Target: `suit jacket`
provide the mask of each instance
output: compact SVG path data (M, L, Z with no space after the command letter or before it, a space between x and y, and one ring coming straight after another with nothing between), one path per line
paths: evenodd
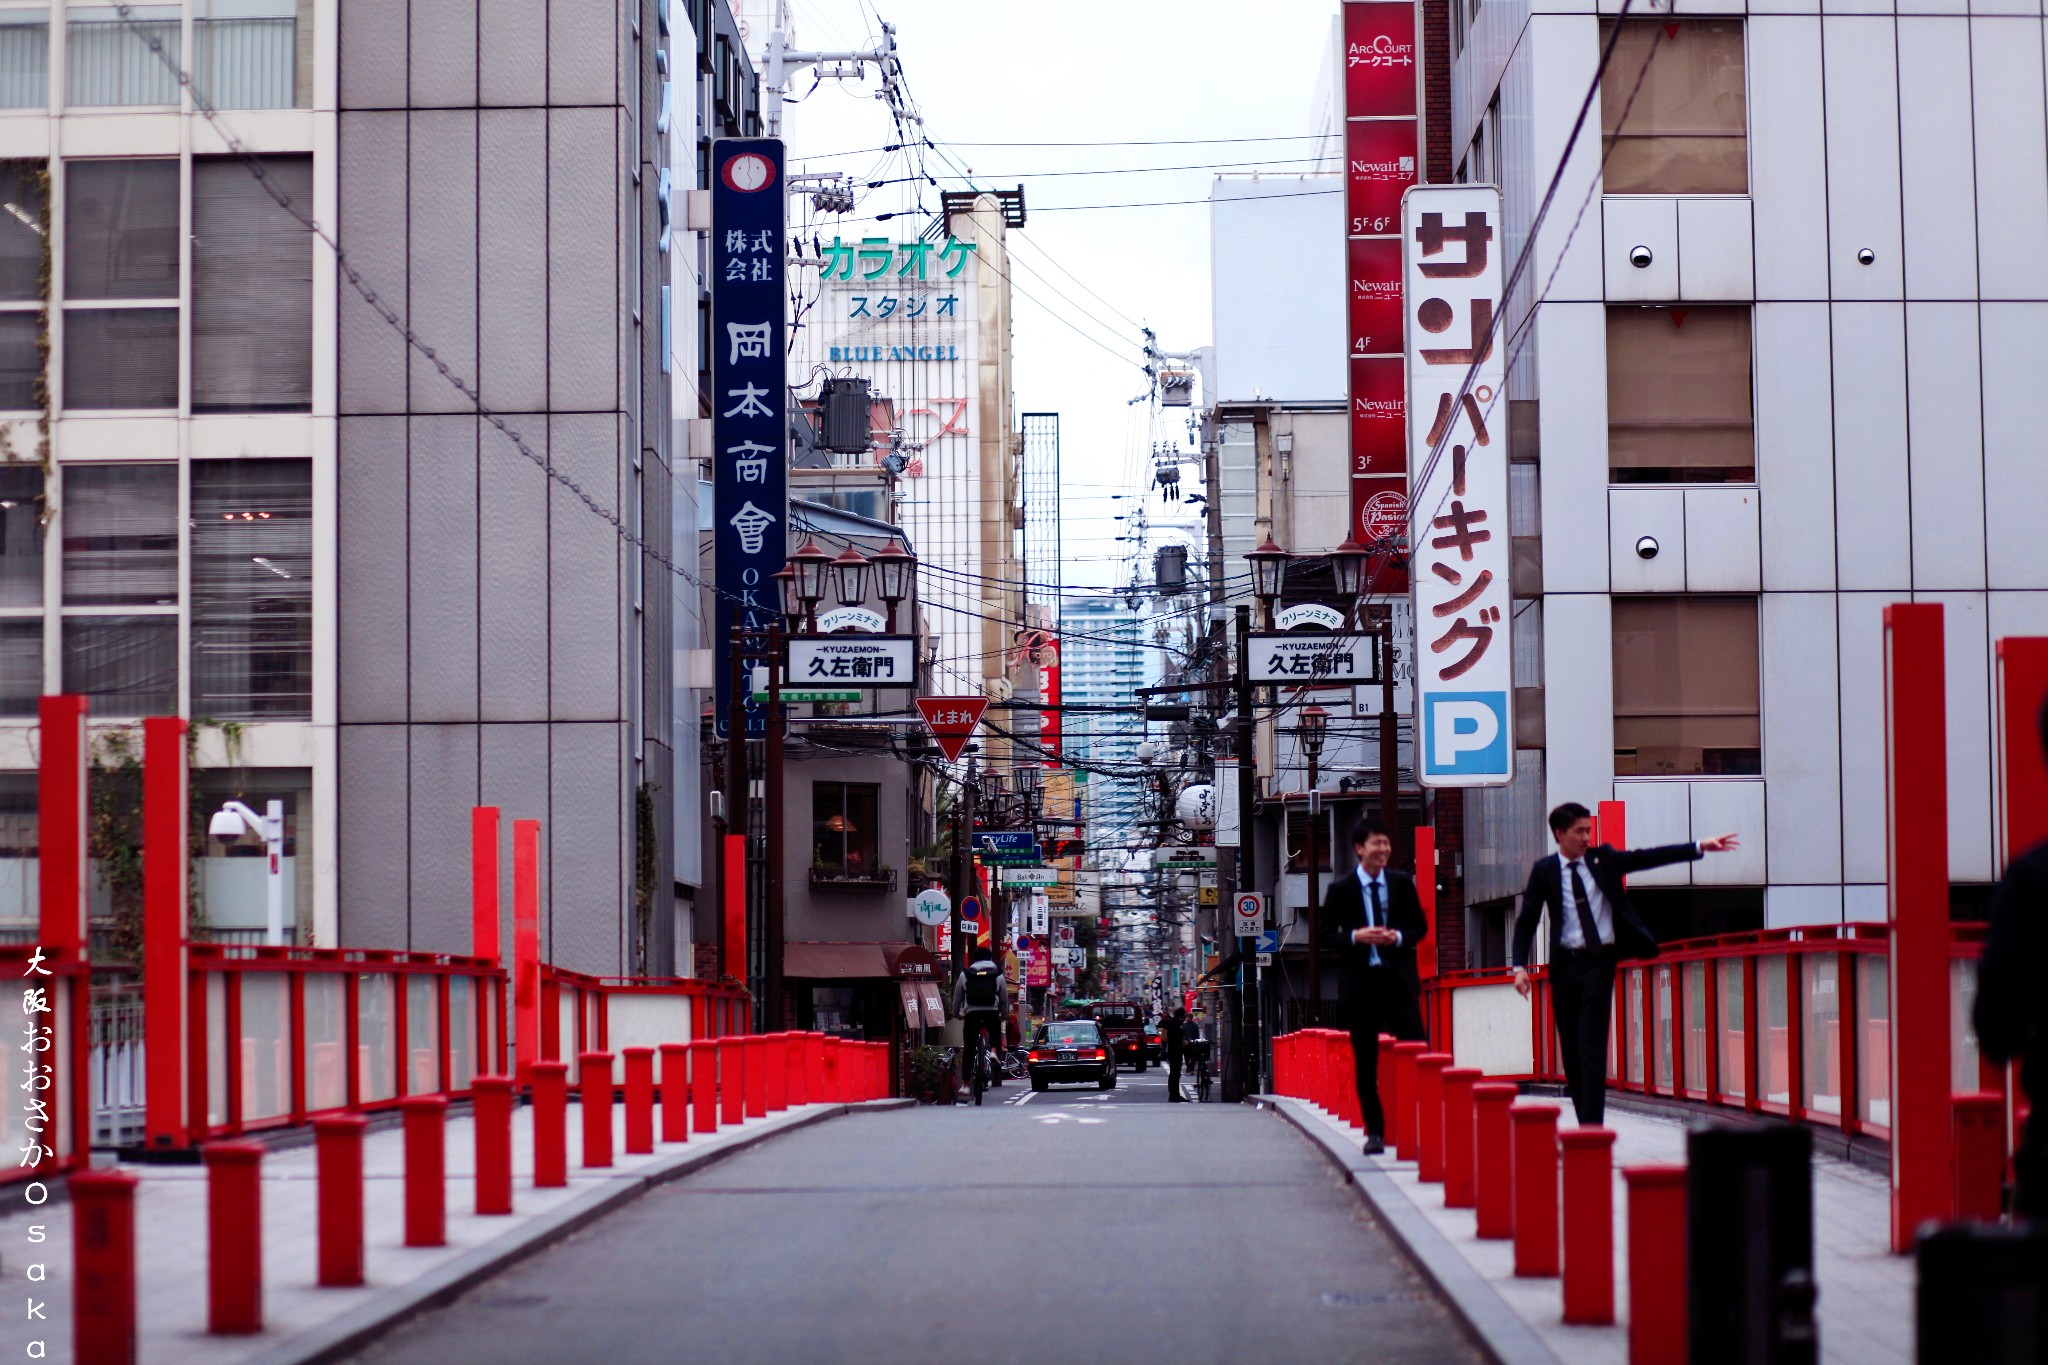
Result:
M1631 906L1623 881L1627 873L1700 858L1701 852L1696 842L1637 850L1618 850L1606 845L1589 848L1584 859L1609 907L1619 956L1626 959L1656 957L1658 942ZM1538 919L1548 909L1552 957L1561 950L1562 907L1562 859L1554 853L1535 862L1523 894L1522 907L1514 927L1512 963L1519 968L1528 966Z
M1334 880L1319 914L1319 929L1325 949L1337 952L1342 969L1342 990L1347 998L1360 988L1370 965L1373 945L1352 943L1351 932L1367 925L1364 889L1354 870ZM1394 968L1394 974L1412 996L1420 993L1415 947L1428 935L1429 925L1418 896L1412 875L1390 868L1386 869L1387 891L1382 927L1394 928L1403 936L1399 947L1381 945L1378 950L1382 964Z

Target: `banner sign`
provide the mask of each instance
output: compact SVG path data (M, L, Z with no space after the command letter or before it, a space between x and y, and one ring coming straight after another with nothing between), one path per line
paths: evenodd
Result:
M1378 682L1375 639L1369 635L1309 633L1255 633L1249 638L1249 680L1253 683L1281 683L1347 685Z
M762 631L780 615L779 593L772 577L786 563L788 552L785 281L787 188L783 178L783 143L771 137L715 140L712 147L710 270L711 305L710 378L712 388L713 480L716 728L725 735L731 686L731 655L744 631ZM748 736L766 734L766 710L749 696L745 712ZM757 644L745 663L766 662Z
M911 636L849 634L826 636L791 636L788 641L788 684L794 687L833 686L858 689L915 686L915 646Z
M1494 325L1503 290L1501 196L1491 186L1416 186L1403 201L1409 412L1410 541L1414 548L1413 611L1416 633L1414 690L1418 777L1426 787L1503 786L1514 778L1507 468L1505 429L1505 355Z

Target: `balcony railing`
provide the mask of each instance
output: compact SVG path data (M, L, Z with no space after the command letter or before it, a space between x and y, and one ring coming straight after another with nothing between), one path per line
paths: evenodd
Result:
M813 866L810 870L810 884L813 890L830 890L864 892L893 892L898 886L898 874L895 868L883 868L869 871Z

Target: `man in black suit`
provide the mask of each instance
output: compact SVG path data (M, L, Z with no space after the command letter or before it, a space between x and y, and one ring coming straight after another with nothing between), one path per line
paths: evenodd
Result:
M1625 851L1602 845L1592 848L1592 818L1585 806L1568 802L1551 811L1548 822L1559 851L1534 863L1515 925L1512 956L1515 988L1526 998L1533 988L1527 971L1539 917L1549 910L1552 1001L1566 1078L1580 1127L1600 1126L1604 1116L1606 1063L1615 974L1619 960L1652 958L1657 954L1657 941L1630 905L1623 881L1624 875L1739 847L1736 835L1726 834L1694 843Z
M1428 933L1428 925L1411 875L1387 868L1392 851L1390 832L1379 821L1367 817L1353 826L1352 841L1358 865L1354 876L1333 882L1319 920L1323 945L1338 952L1342 968L1341 991L1351 1036L1360 1109L1366 1130L1365 1155L1384 1152L1385 1119L1377 1085L1378 1036L1384 1031L1405 1042L1426 1037L1420 1015L1416 946Z
M2012 1159L2015 1179L2013 1212L2022 1219L2048 1223L2048 993L2039 989L2043 971L2048 965L2048 840L2021 853L2006 867L1992 898L1989 927L1980 961L1972 1021L1984 1056L1994 1063L2021 1062L2020 1085L2028 1100L2029 1117ZM2048 702L2044 702L2037 718L2044 755L2048 755Z

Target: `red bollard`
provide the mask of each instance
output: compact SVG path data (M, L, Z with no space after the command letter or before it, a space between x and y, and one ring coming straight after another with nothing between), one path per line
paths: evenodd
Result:
M244 1141L214 1141L203 1146L201 1155L208 1172L209 1332L213 1334L252 1334L262 1331L261 1232L260 1164L265 1150L259 1143Z
M718 1127L717 1106L717 1088L718 1046L708 1039L689 1043L689 1085L694 1111L693 1128L700 1134L715 1133Z
M538 1188L564 1187L568 1182L567 1139L567 1064L559 1061L534 1061L529 1068L533 1115L534 1185Z
M1514 1234L1514 1214L1509 1110L1519 1090L1511 1083L1476 1083L1473 1088L1474 1118L1474 1192L1477 1224L1476 1236L1483 1239L1506 1239Z
M1514 1274L1519 1277L1547 1277L1559 1274L1558 1105L1544 1103L1518 1103L1508 1111L1513 1133Z
M1417 1059L1429 1050L1427 1044L1419 1042L1396 1042L1393 1047L1391 1102L1388 1106L1389 1139L1398 1160L1416 1160L1419 1156ZM1382 1081L1383 1097L1390 1092Z
M806 1092L814 1102L823 1102L829 1099L824 1066L824 1036L816 1032L809 1032L802 1035L805 1053L805 1080Z
M369 1121L357 1113L315 1117L311 1122L315 1140L316 1180L317 1284L324 1287L353 1287L365 1283L364 1196L364 1139Z
M809 1089L805 1055L804 1035L793 1031L779 1035L782 1042L778 1050L784 1072L789 1105L794 1108L810 1102L813 1098Z
M1427 1184L1444 1181L1444 1136L1445 1118L1443 1074L1453 1059L1448 1054L1424 1053L1416 1060L1419 1179Z
M687 1081L688 1061L688 1044L662 1044L659 1049L660 1067L661 1127L660 1140L665 1143L687 1142L690 1116L688 1106L689 1093Z
M1993 1092L1980 1092L1953 1096L1954 1206L1958 1220L1997 1222L2001 1213L2003 1179L2006 1163L2003 1096Z
M624 1148L628 1154L648 1154L654 1152L654 1049L649 1047L630 1047L623 1050Z
M768 1113L768 1060L772 1055L772 1043L768 1035L753 1035L747 1041L744 1086L744 1111L747 1118L762 1117Z
M1688 1353L1686 1168L1679 1165L1648 1165L1624 1168L1622 1174L1627 1185L1628 1339L1630 1365L1684 1365Z
M582 1112L583 1164L585 1168L605 1168L613 1165L613 1103L612 1054L604 1052L583 1052L578 1055L579 1079L579 1095Z
M1614 1278L1612 1154L1616 1133L1602 1128L1582 1128L1560 1133L1563 1199L1563 1321L1569 1324L1612 1325L1614 1318Z
M405 1159L404 1188L405 1195L404 1238L405 1246L434 1247L445 1245L445 1124L448 1101L444 1095L407 1096L399 1101L403 1125Z
M74 1282L78 1311L74 1311L74 1358L80 1362L135 1365L137 1358L136 1246L134 1204L137 1176L116 1170L81 1170L70 1177L69 1186L72 1200Z
M512 1079L508 1076L479 1075L472 1079L475 1161L475 1212L479 1215L508 1215L513 1212L512 1135L513 1116Z
M766 1110L771 1113L784 1111L790 1106L790 1079L786 1065L787 1047L786 1035L779 1033L764 1035L767 1044L762 1054L762 1065L766 1090Z
M745 1037L725 1037L718 1041L718 1084L720 1100L720 1123L724 1125L739 1125L745 1118L744 1093L747 1047Z
M1475 1139L1473 1089L1484 1075L1479 1069L1452 1067L1442 1073L1444 1096L1444 1164L1445 1206L1452 1208L1473 1208L1475 1197Z
M1349 1127L1362 1128L1363 1116L1356 1085L1355 1057L1353 1042L1348 1033L1337 1033L1333 1039L1333 1049L1336 1056L1336 1065L1333 1072L1337 1117Z

